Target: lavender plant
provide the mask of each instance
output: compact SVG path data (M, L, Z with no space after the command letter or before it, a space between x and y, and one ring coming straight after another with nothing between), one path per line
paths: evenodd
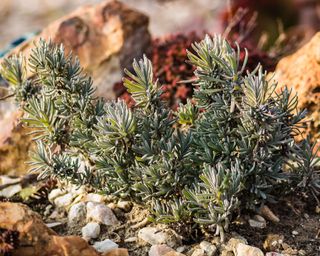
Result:
M303 123L306 111L296 112L297 98L288 88L276 93L276 84L268 79L260 66L250 73L244 73L246 61L240 67L240 48L233 49L226 40L218 36L193 44L193 51L188 52L189 62L196 67L195 94L194 99L179 107L176 113L161 99L161 86L154 78L151 63L146 57L133 63L133 72L126 70L127 77L123 82L137 104L131 110L123 101L105 102L95 97L91 79L84 74L77 59L65 54L63 47L40 41L27 62L33 75L30 79L25 76L25 61L15 56L3 61L1 74L12 86L12 90L25 113L24 122L32 128L38 148L31 155L31 172L40 173L40 178L53 177L80 185L89 186L99 191L129 198L148 207L151 213L151 219L158 222L194 224L215 229L216 233L223 239L234 215L244 209L254 209L299 185L305 188L310 188L315 195L320 195L318 160L312 153L312 149L306 141L299 145L295 140Z

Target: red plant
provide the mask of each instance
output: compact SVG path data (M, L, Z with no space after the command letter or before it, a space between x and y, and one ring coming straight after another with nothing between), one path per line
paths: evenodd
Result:
M162 86L163 94L162 96L174 110L180 102L185 103L187 99L191 97L193 93L193 88L190 82L183 82L189 80L193 77L194 68L190 65L186 63L187 56L186 49L190 49L193 42L201 40L194 32L186 35L182 34L170 35L165 38L157 38L153 40L152 45L151 59L153 64L154 76L159 79L159 81ZM114 89L116 96L125 100L130 106L135 105L130 95L123 86L122 82L119 82L114 85Z

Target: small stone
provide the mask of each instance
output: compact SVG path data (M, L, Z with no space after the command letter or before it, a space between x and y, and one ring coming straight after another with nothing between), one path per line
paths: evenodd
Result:
M292 235L295 236L299 234L298 231L294 230L293 232L292 230Z
M192 254L191 256L206 256L206 254L204 250L202 249L195 249Z
M152 245L149 251L148 255L151 256L162 256L169 252L175 251L173 249L168 246L164 244L160 244L162 245Z
M137 241L137 237L130 237L126 239L125 238L124 242L129 243L136 242Z
M128 250L124 248L117 248L103 254L102 256L129 256Z
M250 226L254 228L264 229L266 227L266 223L264 222L257 221L253 219L249 219L249 221L248 221Z
M285 256L283 254L275 252L267 252L265 256Z
M70 226L79 225L79 224L84 222L86 217L86 205L84 202L80 202L73 205L71 207L68 214L68 223Z
M84 186L79 187L74 185L74 187L73 185L70 189L70 193L74 196L82 195L86 193L85 188Z
M96 238L100 235L100 226L99 224L94 222L91 222L87 224L82 228L82 236L86 241Z
M216 246L206 241L202 241L200 244L200 248L204 250L208 256L212 256L215 255L215 254L217 250Z
M53 228L59 226L63 224L62 222L54 222L50 223L46 223L46 226L50 228Z
M4 197L9 198L18 193L22 190L22 187L20 183L18 184L13 184L20 182L21 179L19 178L10 178L6 176L1 176L0 179L0 185L7 185L9 186L1 190L0 191L0 196Z
M72 202L73 197L72 194L68 193L69 194L66 194L62 196L60 196L54 199L54 204L59 208L65 208L71 204Z
M119 223L116 217L110 208L105 205L101 203L88 202L87 205L87 220L92 220L105 225L109 226L116 225Z
M306 256L307 254L305 250L302 249L298 251L298 254L302 256Z
M0 196L3 197L9 198L20 192L22 190L22 186L19 184L15 184L17 185L11 185L5 188L0 191Z
M107 205L110 209L114 210L115 208L116 210L117 205L114 203L112 202Z
M155 227L146 227L139 230L138 234L138 238L152 245L162 244L166 244L171 247L175 247L178 242L180 242L174 232L173 232L169 229L165 231L162 230Z
M117 249L119 247L118 244L114 243L112 240L108 239L98 242L95 242L93 245L93 246L97 251L101 253L105 253L110 251L114 249Z
M226 248L226 249L230 251L235 251L236 248L238 244L243 243L243 244L247 244L247 242L245 238L238 236L240 237L235 238L231 238L228 242Z
M263 217L259 215L255 215L253 219L249 219L249 221L248 221L250 226L254 228L258 228L261 229L266 228L266 221Z
M180 246L175 250L180 253L181 253L185 251L186 250L186 246Z
M173 252L169 252L164 255L165 256L186 256L183 254L179 253L175 251L171 251Z
M120 201L117 203L117 207L125 211L125 212L129 212L132 208L132 203L129 201Z
M236 250L234 252L235 256L264 256L264 254L259 248L251 246L241 243L240 243L236 246Z
M88 193L90 194L85 195L84 200L86 202L93 202L100 203L104 202L106 197L102 195L93 193Z
M54 199L67 193L68 192L59 188L55 189L54 189L49 193L48 198L48 199L52 204L54 201Z

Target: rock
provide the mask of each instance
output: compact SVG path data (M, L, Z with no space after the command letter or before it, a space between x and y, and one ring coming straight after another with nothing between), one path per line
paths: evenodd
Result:
M46 250L47 254L41 254L38 256L43 255L50 256L54 255L69 256L99 256L99 254L90 246L89 246L87 242L81 238L76 236L68 236L64 237L56 236L51 236L48 247ZM26 256L28 255L22 254Z
M281 87L286 85L294 90L298 94L299 98L298 108L302 109L306 108L308 110L308 114L312 122L308 122L308 133L311 133L314 137L314 139L320 138L319 128L320 130L320 53L319 49L320 39L320 33L318 32L308 43L294 53L280 60L274 73L274 77L278 82Z
M109 226L116 225L119 223L116 217L110 208L105 205L101 203L88 202L87 205L87 220L92 220L105 225Z
M59 226L60 226L64 223L60 222L53 222L49 223L45 223L47 227L52 228Z
M16 104L12 100L10 103L6 102L6 103L0 101L0 125L1 129L0 136L0 174L17 175L25 174L29 167L26 163L29 158L29 152L31 148L31 136L27 134L31 132L31 130L23 127L19 120L22 115L22 112L17 110ZM1 109L6 112L1 114ZM4 107L2 108L2 104Z
M192 254L191 256L206 256L206 254L204 250L202 249L195 249Z
M151 256L162 256L169 252L175 251L173 249L168 246L164 244L159 244L161 245L152 245L149 251L148 255Z
M169 252L164 255L165 256L186 256L184 254L173 251L171 252Z
M123 248L116 248L118 249L114 249L108 252L103 254L103 256L129 256L128 250Z
M180 247L176 248L176 251L180 253L184 252L186 250L186 246L178 246Z
M5 176L1 176L0 179L0 196L4 197L9 198L20 192L22 189L22 187L20 183L21 179L22 178L12 178Z
M57 206L55 207L61 208L65 208L71 204L73 199L73 195L71 193L67 193L69 194L66 194L62 196L60 196L54 199L54 204Z
M285 255L280 253L274 252L267 252L265 256L283 256Z
M226 246L226 249L230 251L235 251L238 244L242 243L243 244L247 244L246 238L245 240L243 237L239 236L236 238L231 238L228 242Z
M133 58L140 58L142 54L148 52L148 49L151 44L151 38L148 28L149 20L147 16L135 10L131 9L127 6L119 1L103 1L96 5L87 5L53 22L46 27L36 36L26 41L11 51L7 56L20 53L28 57L35 43L41 38L47 40L51 39L55 43L63 43L66 49L66 53L72 51L79 58L81 65L88 74L92 76L94 84L97 88L96 92L97 96L102 96L110 100L115 98L113 90L113 84L121 79L124 68L131 68ZM31 131L22 127L17 120L21 114L15 106L15 101L0 103L0 110L4 109L5 113L0 114L0 126L4 134L0 136L0 173L4 173L13 169L26 172L27 169L24 163L28 158L28 152L31 146L31 137L26 134ZM1 116L3 115L8 116L3 122Z
M97 251L101 253L105 253L110 251L119 247L118 244L114 243L112 240L108 239L98 242L95 242L93 245L93 246Z
M84 200L86 202L93 202L100 203L104 202L106 197L102 195L93 193L88 193L90 194L85 195Z
M137 237L130 237L126 239L125 238L124 242L129 243L136 242L137 241Z
M208 256L211 256L215 255L215 254L217 250L216 246L206 241L202 241L200 244L200 248L203 249Z
M295 230L293 232L292 230L292 235L295 236L299 234L299 232Z
M265 205L261 207L259 211L259 214L268 220L275 223L278 223L280 220L270 209L268 206Z
M254 228L258 228L261 229L266 228L266 221L263 217L259 215L255 215L253 219L249 219L249 221L248 221L250 226Z
M71 206L71 207L68 214L68 225L71 226L79 225L83 223L85 221L86 217L86 205L84 202L80 202Z
M125 212L129 212L132 208L132 202L128 201L120 201L117 203L117 207L125 211Z
M82 237L86 240L90 240L96 238L100 235L100 225L97 223L93 222L89 222L89 223L85 225L82 229Z
M162 230L156 227L146 227L139 230L138 234L138 238L152 245L165 244L166 244L171 247L174 247L181 242L180 240L173 231L169 229L165 230Z
M240 243L236 246L236 250L234 252L235 256L264 256L264 254L259 248L251 246L241 243Z
M40 216L32 211L26 206L22 204L5 202L0 202L0 228L12 230L19 232L19 244L22 246L12 251L12 255L35 256L50 256L54 255L59 256L100 256L92 247L90 247L86 241L79 237L74 236L64 237L57 236L55 232L46 226L42 221Z
M54 202L54 198L55 199L59 196L65 195L68 192L65 190L63 190L59 188L55 189L53 189L48 195L48 200L52 203Z

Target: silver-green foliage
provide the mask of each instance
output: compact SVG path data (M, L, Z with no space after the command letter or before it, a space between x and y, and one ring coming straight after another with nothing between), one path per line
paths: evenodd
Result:
M267 201L272 201L281 193L287 192L299 185L310 189L316 196L320 193L318 161L312 153L313 148L306 141L298 145L295 141L306 113L296 111L297 97L287 89L275 92L276 84L269 80L259 65L253 73L245 73L246 61L240 64L240 48L233 49L227 41L219 36L206 37L202 42L193 44L193 52L188 52L189 62L196 67L195 93L193 101L179 107L178 112L173 112L161 99L161 87L154 77L151 63L146 57L133 63L133 72L128 71L124 83L136 103L133 109L128 108L123 101L107 102L95 98L91 79L83 74L78 60L65 53L63 47L41 41L33 51L28 61L33 77L27 80L24 61L16 57L8 59L2 64L2 75L12 84L13 92L26 113L23 121L33 129L38 148L31 156L32 170L41 173L41 177L55 177L78 184L90 186L100 191L114 194L120 197L128 197L149 207L154 221L169 223L180 222L212 227L223 237L234 215L244 209L255 209Z

